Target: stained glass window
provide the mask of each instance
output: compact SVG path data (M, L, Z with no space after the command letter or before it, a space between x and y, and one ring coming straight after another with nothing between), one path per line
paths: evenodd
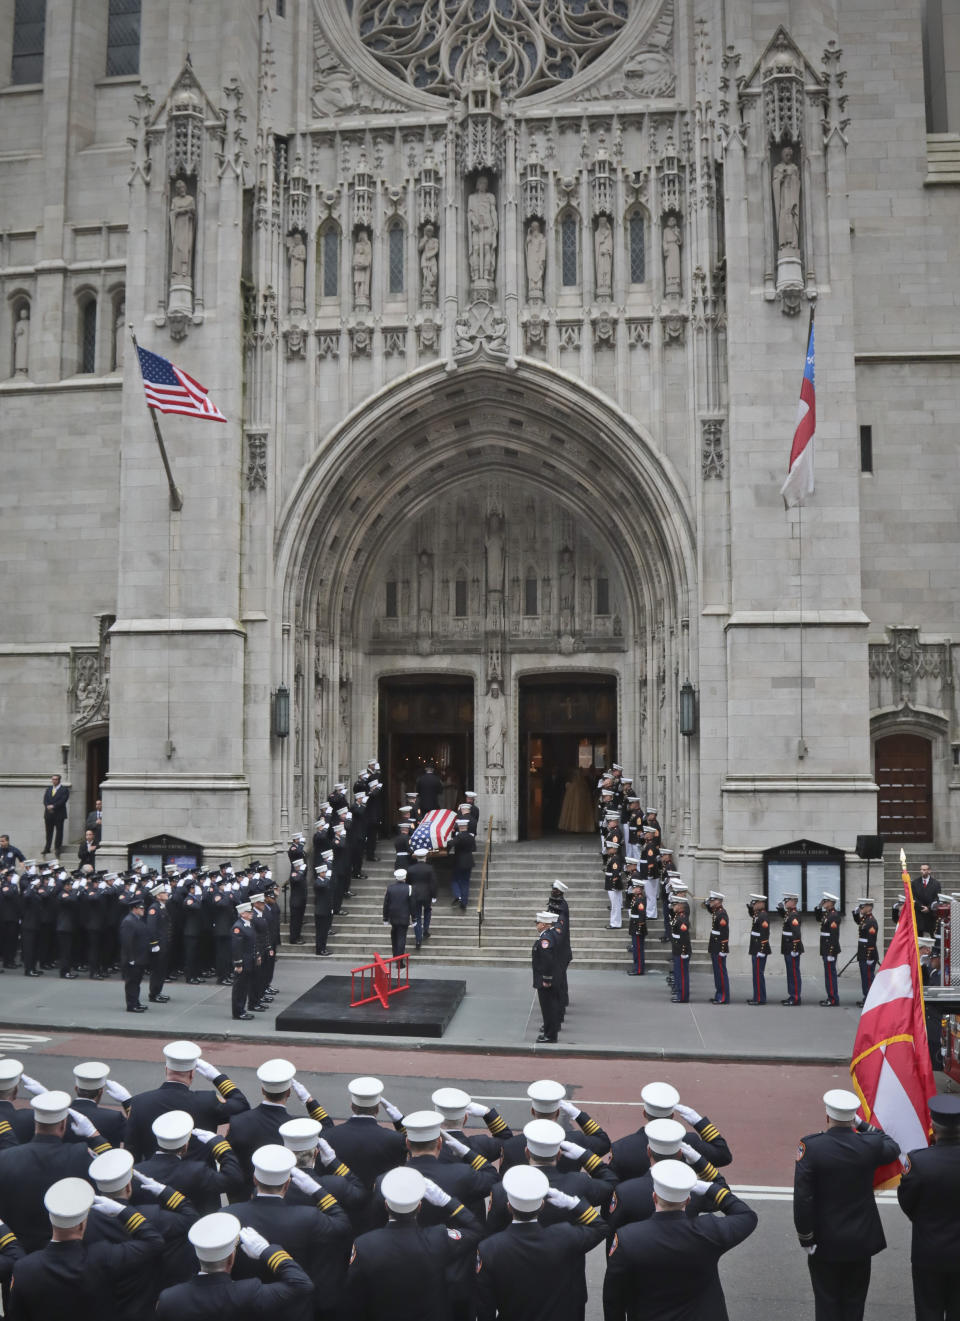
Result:
M45 0L15 0L11 81L15 84L29 84L43 82L43 62L45 35Z
M394 294L402 293L404 289L404 244L405 236L402 226L394 224L388 232L389 238L389 293Z
M578 223L575 217L565 216L561 222L561 282L564 287L576 286L578 282Z
M630 217L628 222L630 278L630 283L642 283L646 280L645 269L645 230L644 219L642 215L635 213Z
M109 0L106 76L130 75L139 73L141 5L141 0Z

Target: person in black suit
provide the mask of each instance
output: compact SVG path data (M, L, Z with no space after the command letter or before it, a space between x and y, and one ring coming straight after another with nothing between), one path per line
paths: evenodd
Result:
M55 854L59 856L62 846L64 824L67 818L67 804L70 792L69 788L62 784L60 774L54 774L51 778L51 784L45 789L43 797L43 818L45 834L45 842L42 855L46 856L50 852L53 841Z
M933 1128L934 1146L910 1151L897 1192L900 1207L912 1222L911 1260L916 1321L949 1321L956 1316L960 1302L960 1095L943 1094L930 1098L929 1107Z
M935 935L937 919L936 905L941 891L940 882L932 875L929 865L925 863L920 867L920 874L914 878L911 884L917 921L918 935Z
M233 1115L249 1108L247 1098L225 1074L202 1058L199 1046L187 1041L167 1043L163 1050L166 1078L159 1088L137 1094L131 1100L124 1142L138 1160L146 1159L155 1149L152 1127L157 1116L173 1110L187 1111L198 1125L212 1130L229 1121ZM195 1073L213 1083L215 1092L201 1092L190 1090Z
M126 898L127 913L120 925L120 964L124 981L126 1012L146 1012L147 1007L140 1004L140 987L147 966L150 946L150 937L144 918L144 900L140 894L134 893Z
M381 1127L377 1121L381 1105L396 1126L400 1125L403 1114L383 1097L383 1086L379 1079L362 1076L351 1081L348 1086L351 1102L351 1117L343 1123L324 1130L324 1136L341 1161L357 1174L368 1190L373 1189L376 1178L404 1162L406 1153L405 1137L402 1131L391 1131Z
M441 777L437 774L435 764L431 761L426 764L424 772L417 778L415 785L418 801L418 817L422 817L427 812L439 808L444 786Z
M874 1170L899 1160L899 1147L895 1140L855 1117L861 1101L856 1094L836 1088L824 1094L827 1129L804 1137L798 1146L794 1180L794 1220L800 1244L808 1254L808 1264L814 1296L817 1321L862 1317L870 1281L872 1257L887 1246L874 1195Z
M95 803L94 809L88 813L85 822L85 830L93 830L95 841L99 845L102 834L102 801L98 798Z
M411 890L413 906L415 945L419 949L423 940L429 939L432 910L438 895L438 885L435 870L427 861L428 853L427 848L418 848L413 851L413 861L407 868L406 878Z
M96 870L96 853L98 845L94 830L86 828L84 839L80 844L78 850L79 867L88 866Z
M386 889L383 902L382 917L383 923L390 926L392 953L394 957L401 955L405 952L407 930L416 912L411 886L407 880L408 873L398 870L394 874L394 880Z

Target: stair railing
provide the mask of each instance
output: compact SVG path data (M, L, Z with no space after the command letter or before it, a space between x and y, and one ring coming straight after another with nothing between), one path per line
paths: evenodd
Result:
M482 932L484 917L485 894L489 865L492 853L493 823L492 814L488 822L488 827L482 867L477 905L477 917L478 921L477 936L477 947L482 948Z

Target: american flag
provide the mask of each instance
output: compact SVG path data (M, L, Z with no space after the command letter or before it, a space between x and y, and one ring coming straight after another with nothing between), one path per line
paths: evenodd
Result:
M795 429L789 462L788 475L781 489L786 508L795 503L802 505L805 497L814 492L814 444L816 427L814 319L811 311L806 355Z
M458 813L447 809L436 809L427 812L412 833L409 847L411 853L420 848L431 850L444 850L451 836Z
M178 413L213 421L226 422L226 418L209 399L206 388L166 359L136 345L148 407L164 413Z

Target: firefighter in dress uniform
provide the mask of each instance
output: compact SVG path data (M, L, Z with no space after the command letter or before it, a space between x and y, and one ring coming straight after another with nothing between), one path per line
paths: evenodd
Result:
M555 930L556 914L549 911L540 911L535 916L537 931L532 950L533 987L537 990L542 1015L543 1029L536 1039L538 1043L557 1042L562 1008L556 978L559 961L558 937Z

